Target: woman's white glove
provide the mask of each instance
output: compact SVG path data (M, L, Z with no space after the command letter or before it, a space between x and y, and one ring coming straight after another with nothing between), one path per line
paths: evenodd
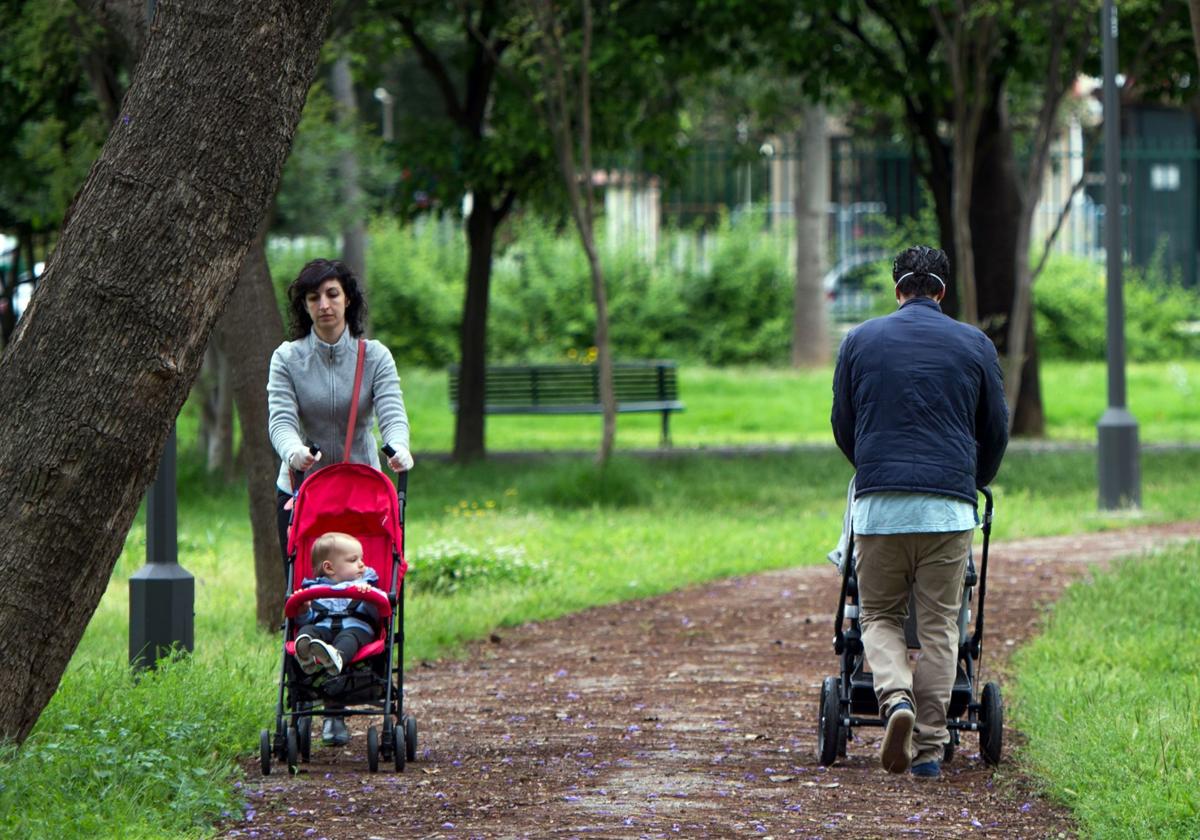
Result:
M400 447L395 450L395 454L388 458L388 465L396 472L405 472L411 469L414 465L414 460L412 455L407 449Z
M291 469L300 472L307 471L317 461L321 459L321 453L319 450L314 458L307 447L302 447L293 451L289 457L288 462Z

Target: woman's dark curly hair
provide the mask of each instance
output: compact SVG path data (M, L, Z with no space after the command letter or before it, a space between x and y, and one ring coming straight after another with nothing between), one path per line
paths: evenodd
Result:
M345 315L347 326L353 338L361 338L366 311L366 304L357 279L343 262L324 259L315 259L306 264L287 290L289 302L292 341L306 337L312 330L313 322L307 311L305 300L307 294L318 289L325 280L337 278L347 299Z
M910 297L935 297L946 289L951 279L948 257L944 251L918 244L903 251L895 258L893 265L893 280L901 294Z

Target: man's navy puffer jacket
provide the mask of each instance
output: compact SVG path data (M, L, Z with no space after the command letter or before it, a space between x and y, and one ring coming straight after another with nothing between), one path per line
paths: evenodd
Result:
M935 300L920 296L908 301L895 313L868 321L848 333L841 347L834 376L832 424L836 442L856 469L856 495L885 491L932 493L977 502L976 489L993 481L1008 442L1007 411L998 357L994 345L981 330L946 317Z

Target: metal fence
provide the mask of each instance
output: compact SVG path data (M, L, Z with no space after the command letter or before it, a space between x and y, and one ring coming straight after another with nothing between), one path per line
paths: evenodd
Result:
M686 231L699 242L693 250L703 251L703 236L724 216L737 220L751 215L784 241L791 236L798 150L774 141L758 147L709 146L696 149L679 172L666 180L627 170L609 170L605 190L609 241L622 242L633 236L646 251L656 253L662 244L681 251L678 235L664 237L663 230ZM1122 206L1124 257L1135 266L1157 265L1166 275L1191 286L1197 283L1200 155L1193 132L1170 136L1136 137L1122 140ZM831 141L828 258L830 266L852 266L878 255L881 239L890 226L915 218L931 203L906 147L862 143L840 138ZM1058 226L1053 251L1094 260L1103 260L1104 186L1101 148L1085 149L1082 130L1076 127L1065 130L1053 149L1034 217L1033 245L1037 249Z

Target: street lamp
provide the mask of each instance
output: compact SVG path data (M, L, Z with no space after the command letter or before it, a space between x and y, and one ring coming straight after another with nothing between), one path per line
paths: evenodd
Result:
M159 656L176 646L191 653L194 647L194 577L177 563L176 470L176 434L173 426L162 453L156 477L146 496L147 563L131 576L129 583L129 662L136 668L154 667ZM146 9L148 35L155 12L155 0L147 0Z
M1140 507L1141 503L1137 422L1126 406L1124 310L1122 282L1121 206L1120 139L1119 103L1116 79L1118 21L1112 0L1104 0L1101 16L1104 116L1105 223L1107 294L1107 326L1108 406L1098 423L1099 508L1103 510Z
M374 98L381 103L383 108L382 121L382 137L385 142L389 142L394 139L393 124L393 108L395 97L388 92L383 86L376 88L374 92Z

